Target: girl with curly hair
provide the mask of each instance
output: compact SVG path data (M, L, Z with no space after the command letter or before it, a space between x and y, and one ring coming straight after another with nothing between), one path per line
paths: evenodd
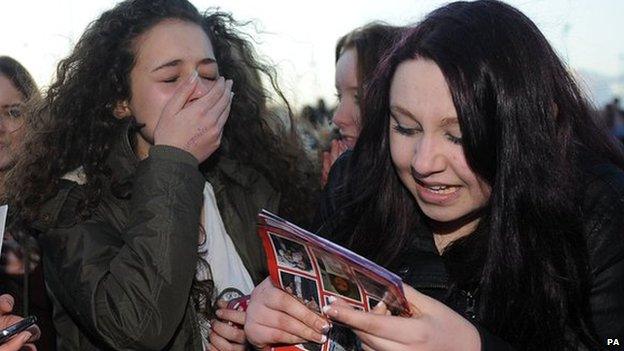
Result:
M244 333L227 322L243 323L244 312L216 310L212 303L223 293L247 293L266 275L260 242L254 230L258 210L266 208L304 223L310 213L315 178L294 134L286 132L283 122L268 107L269 91L262 87L262 74L268 78L279 97L283 96L274 84L272 70L258 61L248 40L236 30L237 23L228 15L214 11L201 14L186 0L128 0L103 13L83 34L70 56L60 62L56 79L31 120L22 158L18 162L7 184L17 184L8 193L19 226L33 228L39 235L47 286L54 302L60 349L202 349L210 343L215 349L244 348ZM225 320L212 320L217 314Z

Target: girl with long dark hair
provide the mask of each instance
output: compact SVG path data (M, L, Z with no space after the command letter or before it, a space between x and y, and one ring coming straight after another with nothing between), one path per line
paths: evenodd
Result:
M13 184L7 192L19 226L35 228L42 249L46 282L53 300L60 349L84 350L99 349L204 349L210 343L216 349L244 349L244 333L227 322L243 323L244 312L228 311L223 322L215 320L216 308L213 304L219 296L247 293L266 275L265 262L255 230L256 214L264 207L304 221L309 215L314 182L295 134L286 131L282 120L268 106L270 92L262 86L262 76L274 83L274 73L257 59L249 40L237 30L238 24L229 15L214 11L201 14L186 0L128 0L103 13L83 34L70 56L59 63L56 81L50 86L44 102L31 119L23 153L7 183ZM274 84L275 97L283 96Z
M324 234L402 275L413 315L409 318L388 315L383 302L371 313L357 312L339 301L323 310L330 319L351 326L365 349L384 350L593 350L607 348L608 341L624 337L624 156L613 140L591 118L591 107L557 55L534 24L518 10L500 1L454 2L431 13L399 41L378 70L363 99L363 129L353 154L340 159L332 172L321 212ZM295 301L265 281L253 292L245 327L249 340L258 345L320 339L327 321L296 305ZM271 321L263 316L279 313L283 318Z

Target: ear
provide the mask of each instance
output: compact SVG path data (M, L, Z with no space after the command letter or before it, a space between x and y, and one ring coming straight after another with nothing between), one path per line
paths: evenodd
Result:
M127 100L123 100L125 101L118 101L113 109L113 113L116 118L121 119L129 117L133 114L132 113Z

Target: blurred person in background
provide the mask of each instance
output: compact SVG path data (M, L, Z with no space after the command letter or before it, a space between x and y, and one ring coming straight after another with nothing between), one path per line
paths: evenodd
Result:
M332 139L328 146L328 150L324 150L322 156L322 185L326 183L330 168L339 156L345 151L354 147L360 132L361 124L360 98L363 92L364 87L370 80L384 53L401 34L402 28L374 22L347 33L338 40L335 50L336 69L335 74L335 84L338 103L334 111L332 121L340 136L338 139ZM329 134L330 139L335 134Z
M54 305L59 348L75 350L123 349L144 350L241 350L246 347L244 333L231 324L243 324L245 315L243 311L223 310L224 295L246 294L267 274L266 262L256 230L257 214L263 207L304 224L313 215L313 190L319 179L307 176L312 164L305 158L298 139L267 106L271 88L279 97L283 96L277 86L263 87L261 76L275 82L272 68L258 60L253 47L231 16L214 10L202 14L187 0L127 0L119 3L90 24L69 56L60 62L56 77L28 129L24 145L25 153L18 161L9 179L26 180L19 191L9 191L10 204L16 212L17 225L38 229L46 280Z
M51 323L50 313L51 307L48 301L43 282L42 270L39 264L39 256L35 241L26 238L18 243L9 232L5 231L2 247L2 255L0 261L0 292L8 294L1 296L3 300L0 305L3 314L14 313L24 316L33 314L38 318L38 323L44 331L44 335L35 343L39 348L45 350L53 349L54 332ZM24 116L26 103L40 99L40 94L34 80L25 68L16 60L7 56L0 56L0 197L4 199L4 190L8 187L19 187L20 184L5 184L4 180L7 172L14 166L16 160L19 156L19 144L24 135ZM22 317L4 315L2 319L9 319L13 322ZM5 307L10 305L10 309Z

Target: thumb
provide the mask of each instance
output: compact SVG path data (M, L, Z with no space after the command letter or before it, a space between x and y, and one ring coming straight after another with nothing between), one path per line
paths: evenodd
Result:
M180 85L174 94L164 107L162 116L168 116L173 115L182 109L185 105L188 100L195 90L198 80L198 73L194 70L189 77L184 83Z
M18 350L30 339L31 335L28 331L23 331L12 338L7 342L1 345L0 347L0 351L16 351Z
M7 294L2 294L4 295L0 295L0 314L6 314L12 312L14 304L14 299L11 295Z
M413 317L420 317L423 313L431 304L431 298L421 293L414 289L409 285L403 284L404 292L407 300Z

